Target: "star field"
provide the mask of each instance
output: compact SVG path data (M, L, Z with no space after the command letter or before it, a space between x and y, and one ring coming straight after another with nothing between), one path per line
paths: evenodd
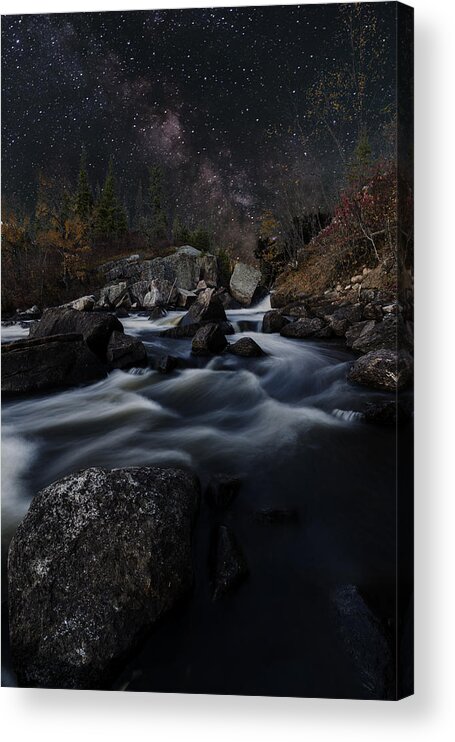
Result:
M305 158L310 147L329 170L337 167L334 144L323 137L302 145L302 131L311 134L307 113L306 91L322 69L335 70L345 60L346 50L337 43L338 22L335 5L291 6L15 16L4 16L2 26L3 191L27 204L31 202L39 169L76 176L81 147L85 145L94 182L103 182L108 157L113 154L125 202L131 202L138 179L147 165L157 161L167 169L178 202L191 187L206 195L214 204L228 201L250 212L262 199L277 166L292 162L298 153ZM394 70L392 64L376 90L376 110L391 102L393 95ZM383 3L380 20L384 46L390 45L394 16L393 3ZM354 142L354 132L347 127L341 134L346 147Z

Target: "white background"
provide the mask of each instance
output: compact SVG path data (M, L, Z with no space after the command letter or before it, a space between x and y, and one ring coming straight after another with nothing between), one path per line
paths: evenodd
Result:
M416 512L416 696L398 703L297 699L285 699L91 692L0 689L0 729L6 740L94 740L120 740L139 739L164 741L178 739L216 742L255 739L265 742L295 740L406 741L455 739L453 716L455 676L454 636L455 620L454 536L455 530L455 489L454 482L455 448L453 399L455 334L454 330L455 164L453 155L455 78L454 0L415 0L416 42L416 236L417 361ZM158 7L180 7L269 4L257 2L135 2L130 6L123 0L58 0L4 0L1 13L144 9Z

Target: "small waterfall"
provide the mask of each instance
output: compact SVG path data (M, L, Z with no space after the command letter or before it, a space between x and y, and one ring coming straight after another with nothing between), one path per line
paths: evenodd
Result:
M361 412L349 410L343 410L335 408L331 413L337 418L347 422L357 422L364 419L364 414Z

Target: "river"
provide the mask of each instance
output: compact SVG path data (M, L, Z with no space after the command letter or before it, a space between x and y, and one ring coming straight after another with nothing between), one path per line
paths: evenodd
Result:
M194 594L185 605L162 621L124 671L114 687L150 691L349 697L369 697L338 633L330 596L335 585L355 584L369 596L377 614L385 623L394 615L395 565L395 430L364 423L359 412L366 401L388 398L385 394L347 384L346 371L354 356L338 341L293 340L260 332L262 316L269 307L268 298L257 308L227 312L237 334L228 338L231 343L245 334L255 339L267 356L249 359L228 355L197 359L191 356L191 341L158 337L158 332L176 323L182 313L172 312L157 322L134 316L122 321L126 331L141 338L151 356L168 353L183 359L189 366L166 376L146 368L114 372L101 382L71 390L7 401L3 405L2 486L4 565L6 546L36 491L63 475L90 466L119 467L155 464L192 465L205 485L211 474L225 473L242 479L241 491L229 510L218 513L203 505L196 527L194 552L196 575ZM211 600L207 564L211 530L218 523L230 524L246 555L250 576L236 591L215 602ZM299 515L296 521L265 524L254 516L262 508L290 508ZM26 328L3 328L3 341L28 334ZM14 683L6 650L4 654L6 682Z

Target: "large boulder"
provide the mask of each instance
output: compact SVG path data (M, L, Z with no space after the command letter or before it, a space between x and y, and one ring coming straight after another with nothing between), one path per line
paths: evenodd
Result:
M20 685L49 688L93 688L108 687L111 673L146 631L184 596L192 584L191 533L199 496L199 485L194 476L182 469L143 467L108 471L96 467L72 474L48 486L35 497L25 518L18 528L9 548L8 569L10 633L14 665Z
M85 343L81 334L72 333L41 338L26 339L3 344L1 349L2 365L2 391L8 393L31 393L72 386L101 379L106 375L106 368Z
M251 305L254 296L261 283L261 275L260 271L252 266L242 263L236 263L235 267L230 279L230 293L241 305L246 306Z
M263 318L262 327L262 333L279 333L285 325L289 324L290 320L286 317L282 315L279 311L272 310L265 313Z
M123 326L117 318L110 314L79 311L72 308L58 307L45 310L41 320L30 328L30 338L40 338L52 335L72 334L74 333L81 334L91 351L104 361L106 356L106 351L109 339L113 331L123 332Z
M382 321L364 328L357 339L352 344L352 349L359 352L364 353L385 348L390 349L395 349L398 347L409 349L412 345L412 339L408 329L401 317L390 315L385 317Z
M228 352L234 355L245 357L260 357L266 355L262 349L252 338L247 337L243 337L234 343L229 345L227 349Z
M353 363L348 373L349 381L362 385L393 392L406 386L411 382L413 373L413 359L406 351L397 352L396 350L380 349L366 354Z
M227 322L227 317L223 305L218 297L214 295L214 290L209 288L201 292L191 306L188 312L182 319L180 324L183 326L198 324L202 324L210 322Z
M324 321L319 318L305 319L307 318L301 318L282 327L280 334L285 337L301 339L315 335L317 332L321 331L324 326Z
M188 290L194 290L201 279L205 281L207 286L216 287L218 280L218 265L216 256L205 253L191 246L184 246L175 250L173 254L165 257L144 261L141 265L141 277L150 280L157 279L166 280L177 287Z
M141 264L140 257L137 253L126 258L115 261L111 261L101 266L100 271L104 274L106 282L111 282L119 280L119 279L133 281L139 279L141 274Z
M195 334L192 341L192 352L197 355L218 354L222 352L227 347L227 341L219 325L214 323L202 325Z
M125 369L133 367L138 367L147 365L147 353L144 345L138 338L126 334L122 332L114 331L111 336L108 343L106 355L106 359L110 368Z

